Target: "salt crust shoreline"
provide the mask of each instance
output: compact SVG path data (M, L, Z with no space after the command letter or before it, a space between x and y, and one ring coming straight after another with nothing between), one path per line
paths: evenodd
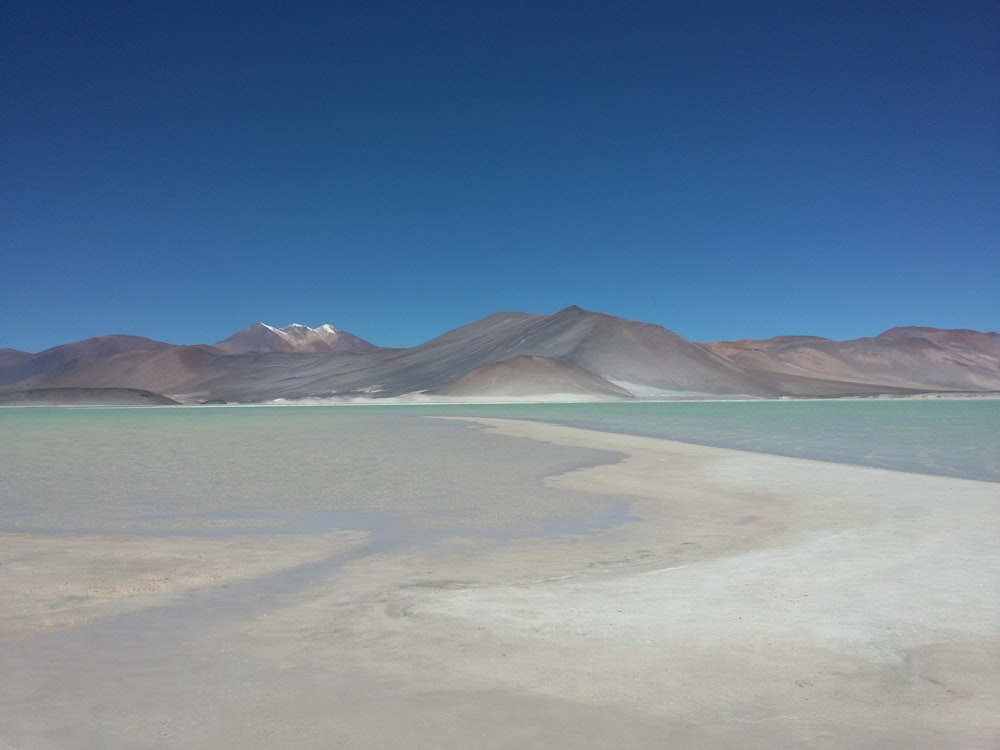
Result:
M306 538L148 539L16 534L0 535L0 574L19 583L3 589L0 643L13 657L0 703L11 710L0 721L0 738L24 748L71 747L82 732L104 747L400 747L628 747L993 748L1000 744L1000 511L999 485L786 458L522 421L462 418L506 436L621 452L624 460L550 477L551 486L627 498L635 521L603 531L500 542L455 537L430 547L365 550L366 536L349 531ZM37 664L34 648L86 666L91 630L114 632L121 653L169 648L155 663L157 706L141 690L94 687L115 715L98 716L45 702L51 674ZM168 615L194 592L203 594L326 559L340 560L330 571L273 607L248 617L213 614L176 649ZM200 697L225 693L222 707L208 708ZM147 618L132 627L129 613Z
M73 409L118 408L126 409L139 408L146 409L186 407L211 408L238 408L306 406L408 406L559 404L584 403L689 403L855 401L901 401L1000 400L1000 392L931 392L912 394L883 394L816 397L758 397L743 395L724 397L711 394L678 392L673 396L646 396L629 399L621 399L574 394L544 394L533 397L429 396L419 391L401 396L383 397L331 396L327 397L279 398L256 402L203 403L196 394L173 394L169 397L179 400L176 405L156 404L83 404L65 403L55 400L44 402L0 403L0 409L67 408Z
M744 395L720 396L714 394L677 392L675 396L639 397L631 399L618 399L610 397L597 397L578 394L544 394L534 397L431 396L417 392L401 396L372 398L356 397L307 397L299 399L278 398L263 402L250 404L224 404L228 406L334 406L340 405L391 406L418 405L429 406L454 404L473 405L599 403L727 403L731 402L844 401L943 400L1000 400L1000 392L930 392L915 394L877 394L864 396L794 397L757 397ZM195 404L185 400L186 396L178 394L177 398L187 405Z

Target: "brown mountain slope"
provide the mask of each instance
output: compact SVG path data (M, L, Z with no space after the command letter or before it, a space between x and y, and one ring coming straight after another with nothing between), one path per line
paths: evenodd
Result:
M294 385L289 381L289 397L319 394L394 396L410 392L435 390L475 369L520 356L538 356L570 363L634 392L640 388L644 395L679 392L775 395L766 381L742 371L738 366L662 328L570 307L551 315L500 312L456 329L418 346L388 355L369 369Z
M208 362L221 356L210 347L177 346L157 351L133 351L120 353L86 365L61 376L48 380L45 387L66 388L122 388L148 390L160 393L177 393L183 390L183 384L193 379Z
M583 395L596 397L631 398L630 392L575 365L545 357L521 355L501 362L480 367L443 386L429 392L434 395L476 397L480 396L519 397L550 395Z
M589 312L573 307L551 316L550 322L570 325L576 334L576 341L562 358L629 389L655 395L657 391L667 394L678 392L716 394L777 395L769 382L745 371L731 362L659 325L636 322L608 315Z
M28 352L10 348L0 348L0 367L17 363L30 358L35 355Z
M1000 334L972 331L909 327L893 329L873 338L839 341L806 337L779 337L771 339L712 343L703 346L747 370L770 375L791 376L849 383L924 390L983 391L1000 390Z
M136 351L153 352L169 349L172 345L142 337L117 334L97 337L55 347L0 367L0 388L9 390L13 388L22 389L49 382L55 378L92 363L120 353Z
M132 388L163 393L191 403L209 400L256 402L280 398L325 397L388 397L425 392L491 396L561 392L612 394L620 387L623 396L666 397L705 394L729 396L830 396L939 391L1000 391L1000 334L912 327L893 329L875 337L842 342L808 336L786 336L765 340L695 344L664 328L570 307L550 315L501 312L455 329L413 348L396 350L368 346L360 351L222 353L216 346L178 347L138 337L108 336L58 347L35 355L14 355L0 362L0 390L11 391L43 387ZM303 342L319 330L320 338L334 330L301 328ZM244 339L243 346L263 346Z

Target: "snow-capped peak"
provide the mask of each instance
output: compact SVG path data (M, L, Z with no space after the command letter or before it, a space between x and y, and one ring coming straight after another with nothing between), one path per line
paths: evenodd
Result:
M314 328L298 323L293 323L280 328L260 322L216 345L228 353L240 353L252 351L291 352L355 351L371 349L372 345L327 323Z
M271 330L280 335L287 340L294 339L301 341L319 338L323 340L339 333L331 324L324 324L316 328L311 328L299 323L293 323L281 328L275 328L268 326Z

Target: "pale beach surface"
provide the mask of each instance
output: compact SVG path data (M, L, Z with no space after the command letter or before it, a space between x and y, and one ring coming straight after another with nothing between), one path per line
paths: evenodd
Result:
M811 461L523 421L352 416L345 422L320 409L290 427L277 415L257 421L234 412L178 436L125 420L112 431L92 426L4 433L0 469L0 748L748 748L997 748L1000 737L1000 484Z

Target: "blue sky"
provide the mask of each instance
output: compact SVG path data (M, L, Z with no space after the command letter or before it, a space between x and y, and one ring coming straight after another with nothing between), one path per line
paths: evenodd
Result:
M905 324L1000 330L1000 4L993 2L518 2L62 2L6 0L0 14L0 345L34 351L89 336L122 331L177 343L213 342L254 321L335 325L384 346L410 346L500 309L551 313L569 304L663 325L696 342L795 333L853 339Z

